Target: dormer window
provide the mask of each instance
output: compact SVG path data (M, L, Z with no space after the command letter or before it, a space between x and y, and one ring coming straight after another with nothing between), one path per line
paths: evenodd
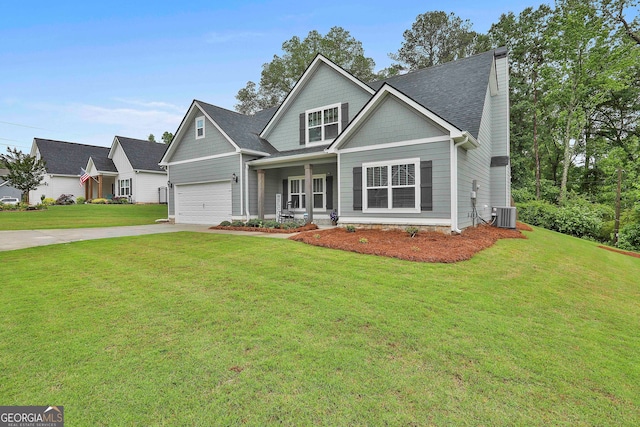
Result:
M195 137L196 139L200 139L205 137L205 121L204 116L200 116L202 117L197 117L195 120Z
M311 143L335 139L339 132L340 114L340 104L332 106L326 107L317 110L307 111L307 139L308 143Z

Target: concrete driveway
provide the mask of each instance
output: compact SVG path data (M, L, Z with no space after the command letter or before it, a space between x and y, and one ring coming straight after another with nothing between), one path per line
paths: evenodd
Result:
M217 230L210 230L207 225L167 224L154 224L150 225L112 227L98 228L60 229L30 230L0 231L0 251L6 251L38 246L41 246L87 240L128 236L165 233L185 231L254 236L262 236L280 238L287 238L292 234L282 234Z

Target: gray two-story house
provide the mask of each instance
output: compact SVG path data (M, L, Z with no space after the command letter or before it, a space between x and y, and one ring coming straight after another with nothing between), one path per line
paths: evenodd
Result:
M314 222L328 221L331 212L336 211L341 223L362 226L416 226L456 232L483 220L491 221L492 207L510 205L508 65L506 49L497 49L482 54L372 83L362 82L319 54L311 63L281 105L252 115L244 115L196 100L192 103L161 163L168 170L169 190L168 216L179 223L217 224L224 220L257 218L280 219L283 211Z

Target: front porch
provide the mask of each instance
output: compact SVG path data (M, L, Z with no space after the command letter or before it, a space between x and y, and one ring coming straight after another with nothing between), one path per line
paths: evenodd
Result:
M255 194L256 210L250 209L251 213L261 219L273 219L279 221L290 219L304 219L306 223L331 224L330 215L332 211L337 210L338 200L337 164L335 155L322 153L307 162L291 160L287 161L282 158L269 158L253 161L248 163L250 171L255 173L255 193L249 188L248 195Z
M109 200L113 198L116 190L115 186L116 176L113 176L102 174L96 176L92 176L83 184L84 190L84 196L86 200L91 200L97 198L104 198Z

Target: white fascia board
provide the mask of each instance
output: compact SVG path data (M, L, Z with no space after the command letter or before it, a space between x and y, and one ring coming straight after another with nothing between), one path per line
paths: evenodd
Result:
M119 144L118 136L115 136L113 141L112 142L108 156L109 159L113 159L113 157L115 150L116 145Z
M267 157L271 156L271 154L269 153L263 152L247 149L241 149L238 151L240 154L257 155Z
M191 105L186 114L183 118L169 147L166 151L164 155L159 164L162 165L167 165L168 163L167 159L169 159L173 154L176 148L178 140L181 138L187 126L185 126L187 117L189 117L196 106L196 100L193 100Z
M294 155L290 156L286 156L271 158L260 159L248 162L246 163L252 166L271 165L283 163L287 163L295 161L306 160L315 160L323 158L332 158L336 156L331 153L327 153L324 151L311 153Z
M276 112L267 124L259 136L264 138L271 130L282 114L287 110L289 106L297 96L298 92L303 88L315 70L322 64L329 66L337 72L353 82L372 95L376 92L367 85L322 55L318 54L294 86Z
M327 150L329 152L336 152L352 132L358 128L362 122L364 122L386 98L386 96L393 96L430 120L446 130L451 138L463 137L463 132L459 129L409 97L388 84L385 83L359 113L356 117L336 139L333 143Z
M146 173L155 174L166 175L166 171L147 170L139 169L134 169L134 172L137 173Z
M164 164L159 164L162 166L170 166L184 164L193 163L201 161L209 160L226 157L238 155L238 152L230 152L226 153L196 158L187 159L179 161L166 163Z
M443 135L441 136L431 137L412 140L402 141L359 147L350 148L339 150L341 154L342 153L346 153L367 152L377 150L395 148L417 145L427 144L441 142L450 142L451 138L447 135Z

